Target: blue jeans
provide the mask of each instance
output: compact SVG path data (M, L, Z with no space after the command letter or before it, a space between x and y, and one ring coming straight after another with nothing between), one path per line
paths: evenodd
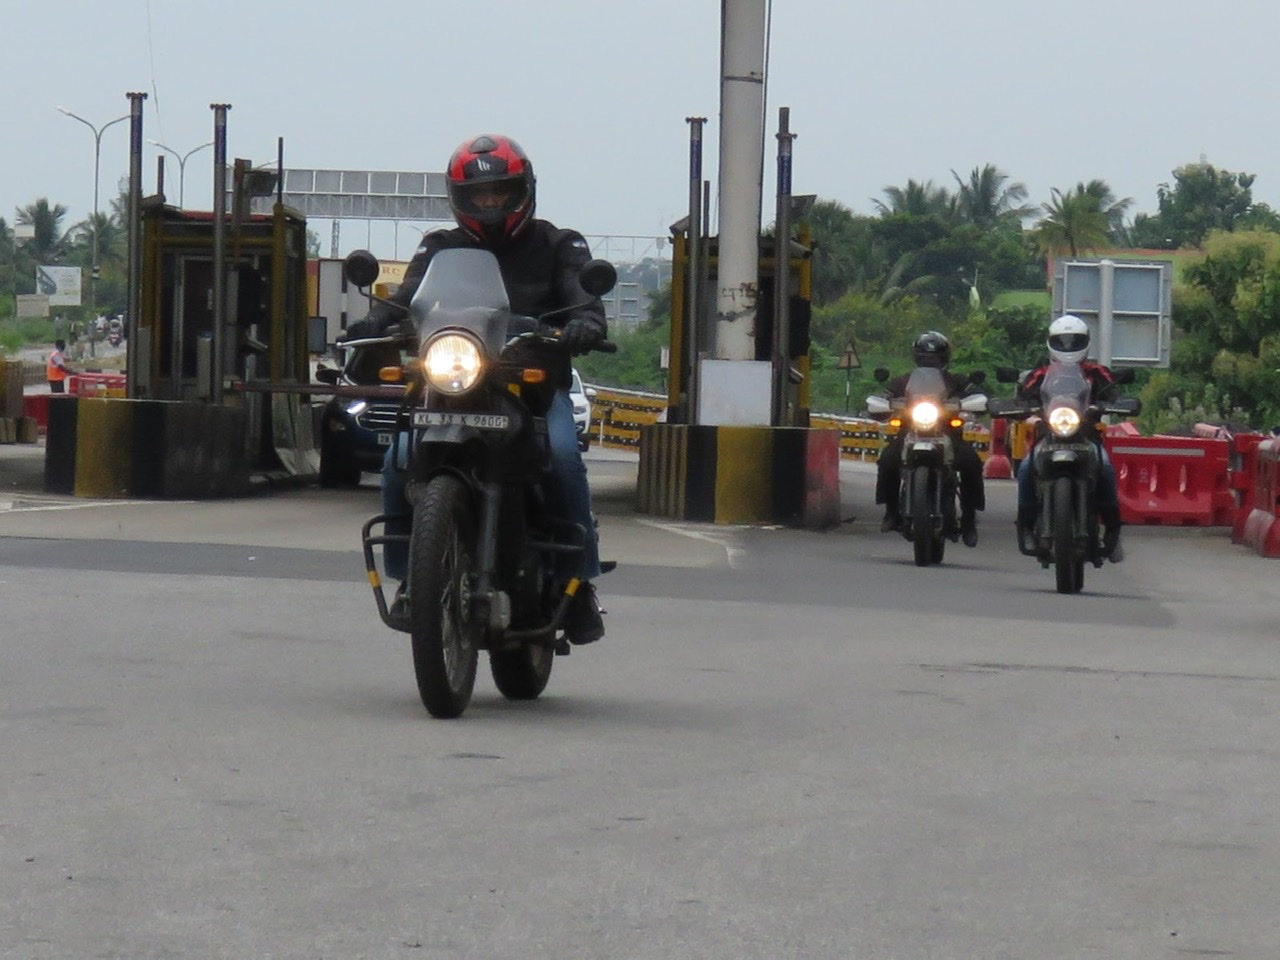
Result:
M1119 505L1117 483L1115 471L1105 446L1098 444L1101 459L1096 492L1096 504L1104 525L1108 526L1119 521ZM1029 528L1035 526L1036 510L1036 481L1032 465L1034 447L1029 450L1019 465L1017 474L1018 494L1018 524Z
M551 457L551 475L546 484L548 505L554 514L582 526L586 533L583 579L589 580L600 576L599 553L586 468L579 449L571 399L565 389L559 389L546 415ZM409 534L412 526L412 509L406 497L407 475L406 469L411 435L405 431L387 452L382 471L382 512L388 516L385 531L388 535ZM408 543L401 541L384 545L384 572L387 578L403 581L408 575ZM567 579L577 569L567 554L561 574ZM392 451L399 449L398 463L393 462Z

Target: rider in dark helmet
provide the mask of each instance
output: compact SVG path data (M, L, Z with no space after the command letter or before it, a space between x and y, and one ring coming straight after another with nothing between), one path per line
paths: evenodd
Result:
M985 510L985 494L981 460L971 444L964 439L962 430L949 429L954 459L959 477L959 494L961 509L961 537L966 546L972 547L977 545L976 511ZM901 528L899 501L903 444L906 430L899 430L881 451L877 464L876 503L885 505L885 512L881 527L882 533ZM948 398L961 397L970 391L970 379L950 372L951 346L947 337L937 331L926 331L917 338L912 349L913 361L917 367L935 368L941 371L948 389ZM909 374L889 380L885 387L887 397L898 398L905 396Z
M582 526L587 535L585 570L565 627L569 641L580 644L601 639L605 629L592 581L601 571L586 470L580 451L568 389L572 381L570 354L585 353L607 337L607 324L602 303L582 288L578 275L592 255L582 234L534 217L536 183L530 159L515 140L502 135L483 135L465 140L451 155L446 170L448 198L458 227L426 233L391 300L406 312L377 303L366 318L349 326L343 339L384 335L401 329L410 303L435 253L447 248L472 247L489 249L496 256L513 312L531 317L578 304L578 308L548 320L562 329L561 341L569 349L558 368L550 371L560 387L546 418L552 453L552 481L547 486L548 499L559 514ZM412 509L405 496L408 437L390 448L400 450L401 463L394 463L389 450L383 471L383 509L391 518L386 525L386 534L410 532ZM386 575L404 581L407 574L407 544L389 542L383 550ZM394 617L406 616L407 606L403 582L391 609ZM415 336L411 329L403 329L406 338Z

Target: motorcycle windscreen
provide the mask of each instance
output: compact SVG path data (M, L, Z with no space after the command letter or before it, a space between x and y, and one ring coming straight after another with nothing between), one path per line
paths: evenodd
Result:
M442 249L432 257L426 272L411 302L411 313L416 319L427 319L433 311L456 311L466 309L481 309L491 311L506 311L509 307L509 299L496 257L490 251L473 248Z
M1040 390L1042 405L1047 410L1052 406L1068 403L1081 413L1088 407L1091 390L1090 384L1080 364L1071 364L1054 362L1048 367Z
M410 313L423 343L429 335L443 328L459 328L471 331L479 337L489 355L494 357L500 352L508 334L509 299L496 257L490 251L473 248L439 250L432 258L422 281L411 302Z
M905 393L908 403L922 399L933 399L937 401L945 400L948 392L945 379L941 370L927 367L916 367L910 375L906 384Z

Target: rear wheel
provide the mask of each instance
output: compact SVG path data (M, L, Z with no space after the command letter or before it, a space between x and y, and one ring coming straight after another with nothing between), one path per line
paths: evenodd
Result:
M457 718L470 703L476 677L478 653L472 634L469 612L470 547L473 522L465 485L457 477L441 475L430 480L421 499L415 504L410 548L409 577L412 649L416 678L422 702L433 718Z
M513 700L529 700L537 698L544 690L550 678L555 657L553 647L549 645L529 644L515 650L490 652L490 666L495 684L504 697Z
M1054 483L1052 490L1052 546L1057 592L1066 594L1079 592L1083 586L1083 559L1077 556L1075 545L1074 500L1074 485L1068 477L1060 477Z

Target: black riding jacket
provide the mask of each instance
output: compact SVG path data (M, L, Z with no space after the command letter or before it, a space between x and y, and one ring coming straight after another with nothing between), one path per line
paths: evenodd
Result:
M588 294L579 283L579 272L592 257L587 242L578 231L558 228L546 220L534 219L510 242L496 247L490 247L475 240L460 228L442 229L426 234L407 267L403 281L389 300L407 309L435 253L440 250L455 248L488 248L496 256L514 313L535 317L550 311L581 303L581 308L547 319L548 324L561 328L571 320L580 318L598 327L601 340L607 335L607 322L601 300ZM404 319L404 314L384 304L375 304L366 318L349 326L345 337L376 336L388 333ZM568 357L556 373L558 385L567 386L572 382Z

